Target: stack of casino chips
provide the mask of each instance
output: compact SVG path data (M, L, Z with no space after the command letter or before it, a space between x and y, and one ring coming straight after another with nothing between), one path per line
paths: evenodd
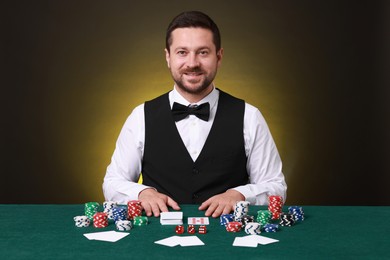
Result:
M93 219L94 213L95 215L98 211L99 203L95 202L87 202L89 203L85 203L85 215L91 220Z
M244 228L248 223L254 222L254 217L249 215L246 215L241 218L241 222Z
M127 219L129 220L133 220L135 217L143 215L142 214L142 210L141 201L135 200L131 201L130 200L127 204L128 207L127 212Z
M288 208L288 212L293 215L295 223L296 222L300 222L304 220L304 212L302 207L296 206L291 206Z
M269 200L268 209L271 213L271 219L274 220L279 219L282 212L283 202L283 200L281 196L269 196L268 198Z
M103 212L107 213L108 217L108 219L113 219L113 211L112 213L113 208L117 206L117 203L112 201L106 201L104 202L103 203Z
M277 232L279 228L280 227L276 224L272 224L268 223L267 225L266 223L263 227L263 231L268 233L269 232Z
M256 221L262 225L263 227L264 225L269 223L271 219L271 212L267 210L259 210L257 213L257 217Z
M148 224L148 218L145 216L135 216L133 219L133 224L136 226L143 226Z
M221 226L225 226L230 222L234 221L234 215L232 214L222 214L220 217L220 224Z
M282 226L290 226L294 225L295 221L294 222L294 218L292 214L285 213L281 213L280 218L280 223L278 223Z
M240 231L242 227L242 223L237 221L233 221L228 223L227 222L226 229L228 232L238 232Z
M261 232L261 225L259 223L255 222L250 222L246 224L244 229L245 233L247 233L249 235L259 235Z
M90 224L90 219L86 216L75 216L74 219L76 228L77 227L88 227Z
M95 228L102 228L107 227L109 223L108 222L108 217L106 213L102 212L98 212L94 214L93 219L93 224Z
M121 220L127 220L127 212L126 208L118 206L112 209L112 213L113 219L115 222Z
M115 222L116 228L119 231L127 231L131 230L132 226L132 225L131 221L127 220L119 220Z
M242 217L247 215L249 211L249 202L247 201L237 201L234 208L234 217L235 221L241 221L241 219Z

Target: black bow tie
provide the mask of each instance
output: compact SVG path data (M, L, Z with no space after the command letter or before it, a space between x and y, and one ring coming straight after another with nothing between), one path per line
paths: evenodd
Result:
M179 121L185 118L189 115L194 115L201 119L205 121L208 121L209 117L210 107L209 103L204 103L198 106L197 105L193 106L185 106L175 102L173 104L172 110L172 114L175 121Z

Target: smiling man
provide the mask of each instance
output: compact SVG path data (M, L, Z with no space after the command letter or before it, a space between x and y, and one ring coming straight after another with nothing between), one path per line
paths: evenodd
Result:
M196 11L182 13L175 17L168 27L166 35L166 46L165 53L167 64L175 84L173 90L135 108L125 123L117 141L116 147L104 179L103 190L106 199L124 203L130 200L140 200L147 215L159 216L160 212L168 211L168 207L179 210L179 204L199 204L199 210L204 210L206 216L216 217L231 212L236 201L246 200L257 205L268 203L267 199L269 195L280 195L285 201L287 188L282 170L282 163L275 144L263 117L257 108L216 88L213 83L222 60L223 52L219 30L217 26L206 14ZM141 172L143 177L143 184L137 183Z
M172 76L175 82L175 86L181 95L191 103L196 103L204 97L208 95L213 89L213 85L212 83L216 75L218 67L221 63L223 52L222 48L217 49L213 42L213 35L210 30L202 28L176 28L171 34L170 46L165 49L167 64L171 71Z

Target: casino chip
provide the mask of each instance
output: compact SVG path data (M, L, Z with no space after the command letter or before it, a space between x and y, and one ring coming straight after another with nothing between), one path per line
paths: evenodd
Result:
M259 235L261 232L261 225L259 223L255 222L251 222L246 224L244 229L245 233L249 234L250 235Z
M121 220L127 220L127 211L125 207L117 206L112 209L113 220L116 221L114 222Z
M93 218L94 214L98 212L99 203L97 202L88 202L86 203L85 204L85 214L91 221Z
M234 217L235 221L241 221L241 218L246 215L248 214L249 210L249 204L251 204L247 201L237 201L234 207Z
M268 210L259 210L257 213L257 217L256 221L262 225L263 227L264 225L269 223L271 219L271 212Z
M290 206L288 209L289 214L292 214L295 222L300 222L304 220L304 212L302 207L296 206Z
M222 226L226 226L227 224L228 223L234 221L234 215L232 214L222 214L220 217L220 225Z
M93 224L95 228L102 228L107 227L109 223L108 222L108 218L107 213L102 212L98 212L94 214L93 219Z
M295 223L294 218L292 214L285 213L281 213L280 218L280 223L278 223L282 226L287 226L291 227Z
M241 218L241 222L244 228L246 225L247 224L253 222L254 222L254 217L249 215L246 215Z
M227 231L230 232L239 232L242 228L242 223L237 221L235 221L227 223L226 228Z
M132 229L132 225L131 221L127 220L119 220L115 222L116 228L119 231L128 231Z
M113 218L113 211L112 213L113 208L117 206L117 203L113 201L107 201L103 202L103 212L107 213L108 217L108 219L112 220Z
M280 214L282 213L283 201L282 197L280 196L269 196L268 199L269 200L268 209L271 213L271 218L272 220L276 220L280 218Z
M269 224L265 224L263 227L263 231L266 232L277 232L279 228L280 227L276 224L272 224L268 223Z
M141 205L141 201L135 200L131 201L130 201L127 203L128 207L128 214L127 219L129 220L133 220L134 218L142 215L142 210L143 210Z
M88 227L90 224L90 219L86 216L75 216L74 219L76 228L77 227Z
M133 219L133 224L136 226L144 226L148 224L148 217L144 216L135 216Z

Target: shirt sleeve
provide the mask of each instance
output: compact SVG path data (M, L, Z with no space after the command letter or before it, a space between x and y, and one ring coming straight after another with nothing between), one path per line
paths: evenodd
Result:
M247 169L249 177L249 184L233 188L243 194L247 201L255 205L268 205L268 195L275 195L282 196L284 202L286 199L286 193L287 187L284 176L282 172L282 163L278 151L266 122L259 110L252 105L246 104L244 119L244 129L245 149L248 160L247 163Z
M127 119L121 131L117 140L115 149L109 165L106 172L103 183L103 191L105 199L109 201L114 201L125 204L130 200L138 200L138 194L144 189L149 187L138 183L138 180L140 176L142 165L142 159L144 147L144 131L145 127L144 118L144 104L136 107Z

